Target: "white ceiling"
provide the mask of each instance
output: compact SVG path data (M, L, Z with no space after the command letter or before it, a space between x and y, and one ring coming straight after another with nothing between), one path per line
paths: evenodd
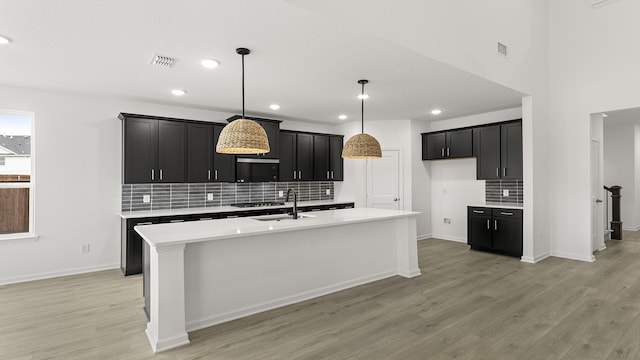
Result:
M408 49L363 32L347 24L334 22L282 0L196 0L182 1L160 0L19 0L0 0L0 33L13 39L11 44L0 47L0 84L103 95L238 113L241 107L241 58L235 52L236 47L248 47L253 53L246 57L246 105L248 114L277 118L336 123L338 114L346 113L352 121L360 118L360 104L356 96L360 91L359 79L370 79L365 91L373 96L365 104L365 119L435 119L429 113L432 108L441 108L445 111L439 118L449 118L519 106L521 94L416 53ZM154 53L175 57L178 61L173 69L156 68L148 64ZM221 66L210 71L198 64L204 57L221 60ZM185 89L189 94L179 98L170 94L170 89ZM282 104L281 110L273 111L267 107L271 103Z

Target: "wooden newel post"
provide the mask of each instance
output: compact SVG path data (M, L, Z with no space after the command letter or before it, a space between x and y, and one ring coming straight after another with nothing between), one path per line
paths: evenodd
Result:
M618 240L622 240L622 223L620 220L620 197L621 199L620 190L623 188L620 186L613 186L607 189L611 192L612 204L612 221L610 222L612 231L612 239Z

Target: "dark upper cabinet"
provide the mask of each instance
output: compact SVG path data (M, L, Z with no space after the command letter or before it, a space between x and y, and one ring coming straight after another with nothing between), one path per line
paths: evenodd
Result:
M343 136L329 136L329 149L330 171L330 176L331 180L338 181L344 181L344 175L343 166L344 162L342 157L343 145Z
M481 127L474 129L474 139L475 153L477 161L477 179L489 180L494 179L500 179L500 157L501 153L500 140L500 125L491 126Z
M279 167L279 181L293 181L297 179L297 166L296 161L297 137L295 133L282 131L280 132L279 143L280 160Z
M512 256L522 256L523 247L522 242L523 238L522 227L522 210L518 209L487 208L481 207L468 207L468 243L471 249L489 251Z
M217 143L221 132L225 125L213 125L213 143L212 147L213 155L213 174L211 174L212 180L218 182L236 182L236 158L234 155L217 153L215 149Z
M186 155L187 151L186 144L187 131L185 122L130 116L120 115L124 122L124 183L176 182L186 182Z
M330 168L329 145L330 140L329 136L323 135L314 135L313 155L314 171L313 180L330 180L331 178Z
M522 122L515 122L501 125L501 155L502 179L522 179L523 173L523 163Z
M460 130L453 130L444 132L430 133L426 133L422 134L422 156L423 160L431 160L469 157L473 156L473 129L462 129Z
M297 133L296 150L296 155L297 173L294 180L305 181L314 180L314 135Z
M199 183L204 182L208 182L212 180L213 160L215 149L213 126L205 124L188 123L187 127L187 174L188 182L194 182Z
M500 179L522 179L522 128L521 121L515 121L497 125L479 127L474 129L474 140L475 154L477 161L477 179L485 180Z
M143 118L127 117L123 117L124 171L124 183L130 184L135 183L149 183L153 181L156 175L157 155L157 146L158 140L157 133L158 124L157 120Z

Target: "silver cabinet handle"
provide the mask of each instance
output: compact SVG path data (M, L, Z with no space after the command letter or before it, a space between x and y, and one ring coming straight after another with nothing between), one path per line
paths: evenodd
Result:
M184 220L170 220L170 223L177 223L184 222Z
M294 169L293 174L293 179L296 180L296 172Z
M506 168L507 167L503 168L503 177L506 177Z
M151 179L152 181L156 180L154 178L154 172L155 174L154 169L151 169Z
M484 211L477 210L473 210L473 213L482 214L484 214Z
M499 177L500 177L499 168L496 168L496 176Z
M505 212L501 212L501 215L512 216L513 216L513 213Z
M151 222L144 222L136 224L136 226L145 225L150 225L154 223Z
M163 169L160 169L160 180L163 180Z
M298 174L298 180L301 180L301 172L299 169Z
M214 170L214 177L216 181L218 178L218 170L216 170L218 169Z
M451 148L447 147L447 157L451 156L450 155L450 149Z
M208 170L208 180L211 180L211 175L210 177L211 173L211 170Z
M240 216L236 215L231 215L227 216L227 218L237 218Z
M444 148L441 148L441 156L444 157Z
M334 179L334 171L331 171L331 179Z
M494 230L497 230L497 220L494 220Z
M200 218L199 221L211 220L214 219L209 217L207 218Z
M487 219L487 229L490 229L490 221L491 220Z
M330 179L330 171L327 171L327 179Z

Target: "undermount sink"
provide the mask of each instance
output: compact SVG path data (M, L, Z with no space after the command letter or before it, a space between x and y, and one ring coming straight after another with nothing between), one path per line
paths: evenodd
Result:
M295 220L292 215L284 214L276 214L272 215L266 215L252 218L259 221L272 221L291 220ZM297 220L308 218L312 218L317 217L314 215L298 213L298 218Z

